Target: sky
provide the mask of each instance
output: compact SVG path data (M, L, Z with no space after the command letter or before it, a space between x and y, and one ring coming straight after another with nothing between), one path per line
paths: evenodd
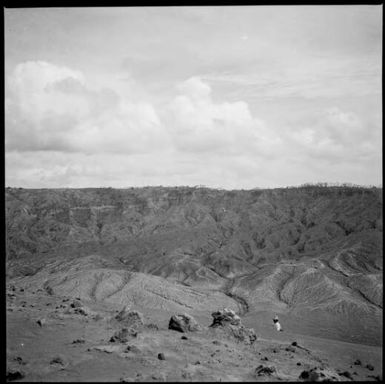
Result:
M228 189L271 188L321 182L382 186L382 5L349 5L345 6L255 6L56 8L4 9L5 49L5 186L30 188L166 186L203 186Z

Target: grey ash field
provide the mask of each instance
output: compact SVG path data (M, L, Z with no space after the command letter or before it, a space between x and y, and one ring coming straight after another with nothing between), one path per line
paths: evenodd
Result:
M7 379L17 381L341 381L382 380L382 308L383 296L382 189L372 188L309 186L267 190L229 191L187 187L157 187L122 189L6 189L7 303ZM183 326L182 332L169 328L170 317L185 314L190 315L196 327ZM213 313L225 309L241 318L235 322L230 317L213 328ZM274 329L272 319L277 313L284 331L279 333Z

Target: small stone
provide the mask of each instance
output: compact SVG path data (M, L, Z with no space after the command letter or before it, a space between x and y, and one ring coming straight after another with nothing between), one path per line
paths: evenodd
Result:
M80 344L85 343L85 340L83 339L77 339L73 341L72 344Z
M300 366L302 365L301 362L296 362L298 363L295 365Z
M38 318L37 323L41 328L45 323L46 325L46 319L42 318L43 319L39 319Z
M74 301L70 304L71 309L72 308L78 308L82 307L82 303L80 301L76 300Z
M269 359L266 357L264 357L260 360L264 361L268 361Z
M162 353L158 353L158 359L161 360L165 360L165 355Z
M133 345L128 345L125 351L126 352L139 353L142 351L139 348Z
M290 344L293 346L298 346L297 342L295 341Z
M194 365L200 365L201 364L199 360L195 362Z
M358 359L352 364L357 365L362 365L361 361Z
M255 374L257 374L257 376L262 376L266 375L269 376L274 373L276 372L276 368L273 366L268 367L268 366L259 365L255 370Z
M25 365L26 363L27 362L23 361L22 357L18 356L15 356L13 360L17 362L17 363L21 365Z
M137 337L138 332L135 330L126 328L122 328L121 330L115 332L113 336L110 338L110 342L116 342L125 343L130 339L128 338Z
M366 367L368 370L373 371L374 369L374 368L371 364L367 364Z
M188 340L188 337L186 336L182 336L181 339L184 340Z
M64 363L63 359L60 357L56 357L50 361L50 364L58 364L63 365Z

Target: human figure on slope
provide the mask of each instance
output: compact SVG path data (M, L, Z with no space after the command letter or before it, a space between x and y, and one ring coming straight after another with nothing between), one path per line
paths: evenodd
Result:
M276 314L274 318L273 317L273 322L275 327L277 331L283 331L283 330L279 322L278 316Z

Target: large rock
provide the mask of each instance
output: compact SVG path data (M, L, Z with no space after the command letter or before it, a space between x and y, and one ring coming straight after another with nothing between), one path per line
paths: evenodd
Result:
M170 319L168 328L172 330L178 331L183 333L188 332L193 332L198 331L202 328L200 326L195 319L191 316L187 314L179 314L177 315L173 315Z
M210 326L218 331L236 339L237 340L246 344L249 345L253 344L257 339L257 336L253 328L246 328L242 325L240 317L232 310L225 308L225 309L212 313L213 322Z
M211 327L222 326L229 324L234 325L239 325L241 324L241 320L239 316L235 314L233 310L225 308L225 309L215 312L212 313L213 321L214 322L210 325Z
M144 321L143 316L140 312L134 310L130 310L130 308L129 307L125 307L115 316L115 320L119 321L119 322L128 327L138 328L144 325Z

